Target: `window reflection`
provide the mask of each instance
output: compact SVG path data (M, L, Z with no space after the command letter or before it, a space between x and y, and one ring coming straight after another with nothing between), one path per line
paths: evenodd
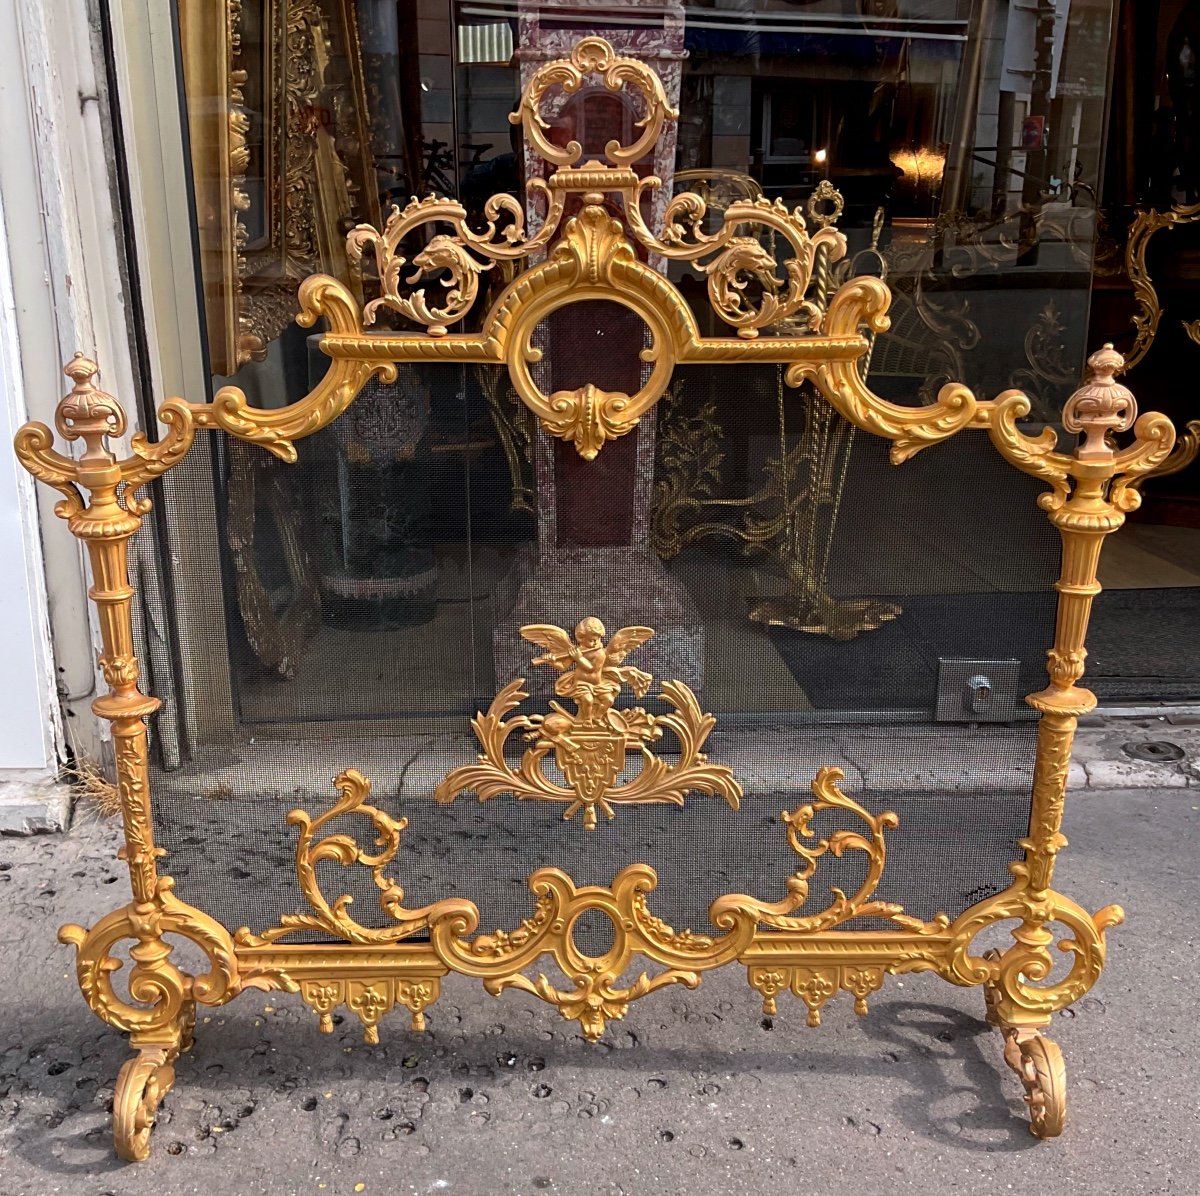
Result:
M290 322L298 279L321 270L360 286L344 255L344 233L359 221L379 225L391 204L432 193L458 196L477 215L494 192L520 193L527 165L509 117L531 64L593 31L624 39L628 52L669 63L681 112L674 169L731 171L752 180L766 197L801 204L821 178L830 178L848 199L844 225L866 243L878 209L885 213L883 247L901 266L920 245L940 278L948 253L959 285L978 290L979 315L993 320L1020 310L1023 326L1001 331L964 362L970 383L991 394L1033 373L1036 397L1051 411L1066 394L1024 351L1029 312L1045 312L1047 289L1031 305L1016 294L1055 272L1053 289L1087 291L1091 259L1111 5L1104 0L1047 0L1019 5L997 0L720 0L592 5L514 0L397 3L393 0L248 0L219 21L200 0L179 0L213 371L226 376L261 358ZM1083 360L1082 302L1056 301L1068 361ZM1186 93L1190 42L1186 28L1176 38L1173 84ZM895 279L900 290L915 286L911 268Z
M492 194L517 195L535 228L543 209L526 182L545 169L509 118L533 69L595 32L657 70L680 118L634 168L664 182L643 215L655 227L671 194L690 189L706 197L710 232L730 202L761 199L802 207L823 181L840 191L853 268L885 275L894 293L893 334L878 341L870 363L872 388L901 402L925 401L948 379L963 379L985 398L1017 385L1032 395L1038 417L1053 422L1085 355L1111 3L1106 0L614 0L601 4L546 0L245 0L237 7L178 0L209 351L216 381L232 378L262 407L294 402L323 372L310 332L295 325L297 283L314 272L334 274L366 301L378 295L378 281L346 258L345 235L358 223L381 228L392 205L433 194L457 197L480 228ZM741 564L695 582L703 618L746 623L746 611L774 609L799 587L815 627L830 631L832 591L858 595L865 623L888 622L906 581L859 578L841 504L869 520L875 477L856 477L851 435L776 417L780 379L756 373L737 392L767 414L721 422L726 399L705 376L682 378L662 428L609 448L587 481L620 482L621 500L599 504L572 454L545 446L502 374L485 369L409 367L395 384L372 383L346 419L301 449L301 467L276 478L238 458L222 471L229 505L254 503L261 515L251 543L226 546L237 560L243 716L254 722L354 714L430 712L429 695L406 688L424 666L442 676L443 713L471 710L501 671L497 629L522 560L567 546L625 550L638 536L669 564L658 503L674 451L696 421L707 422L696 465L715 502L750 504L755 495L808 485L797 462L821 480L807 543L790 522L780 551L748 582ZM561 99L550 136L597 154L612 136L630 142L638 112L605 94ZM568 319L547 329L546 369L619 368L614 347L642 336L621 311L604 315L586 348ZM340 653L342 667L378 678L370 695L318 694L321 666ZM322 644L316 658L295 647L316 625L379 632L385 638ZM709 333L716 332L700 274L676 263L671 272ZM469 329L511 277L498 266L484 274ZM979 584L964 554L937 583L952 590ZM262 677L302 678L286 704ZM764 701L795 710L794 679ZM381 651L405 662L391 679L379 676ZM720 481L705 481L704 461L720 458ZM748 698L731 682L724 691L733 707ZM1187 38L1177 52L1186 86ZM1018 529L990 528L1000 544ZM402 246L409 263L426 246Z

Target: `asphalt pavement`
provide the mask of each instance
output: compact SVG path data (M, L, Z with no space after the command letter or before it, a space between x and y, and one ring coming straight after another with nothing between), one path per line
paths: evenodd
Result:
M1200 791L1176 789L1086 793L1070 800L1058 886L1090 909L1119 900L1130 919L1111 933L1109 966L1096 989L1053 1025L1068 1065L1069 1122L1063 1138L1041 1143L1028 1134L1019 1084L1001 1062L1000 1039L983 1021L983 995L922 976L891 978L862 1020L843 997L825 1008L822 1028L806 1029L803 1006L782 997L778 1016L767 1020L739 968L709 974L696 992L666 990L641 1001L594 1046L546 1005L520 993L491 998L469 980L449 978L424 1035L410 1033L402 1014L384 1021L380 1046L364 1047L356 1019L345 1020L326 1038L297 996L250 992L223 1009L203 1011L195 1049L179 1062L176 1089L164 1100L149 1162L123 1166L112 1153L107 1109L126 1045L88 1012L75 986L70 952L54 938L62 921L90 922L128 897L115 826L82 816L69 833L0 841L0 1196L309 1193L622 1196L779 1192L878 1194L1043 1192L1190 1196L1200 1191L1200 1029L1184 1012L1194 1007Z

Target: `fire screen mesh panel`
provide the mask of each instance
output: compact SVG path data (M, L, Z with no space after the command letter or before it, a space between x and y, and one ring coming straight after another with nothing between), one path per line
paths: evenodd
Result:
M332 771L355 766L373 781L373 803L410 823L397 859L409 903L420 907L453 893L477 902L484 925L515 926L529 911L528 875L543 863L561 867L580 883L605 884L626 865L645 861L660 874L654 908L670 924L708 931L708 905L723 892L778 894L797 864L778 817L796 806L822 765L842 767L846 790L871 810L900 814L880 895L922 918L958 913L1005 884L1028 820L1036 728L1030 710L999 723L934 722L940 658L1022 662L1016 694L1037 689L1053 627L1056 544L1036 503L1037 485L1014 474L988 444L963 439L896 469L878 440L860 435L850 447L825 584L833 602L869 598L899 612L876 629L843 639L755 621L755 606L793 594L785 529L756 546L747 536L786 508L790 496L772 491L778 459L800 455L809 418L849 425L812 388L786 389L778 366L681 371L659 417L653 478L638 478L634 435L575 467L573 451L548 455L554 477L530 488L530 512L512 512L512 484L493 437L472 459L472 428L488 428L487 367L416 366L393 385L371 383L331 428L300 443L294 467L257 453L251 466L285 497L258 486L255 543L223 554L224 589L209 588L200 620L227 625L242 731L197 749L190 764L154 773L157 840L169 851L178 894L234 927L266 928L304 905L291 864L294 836L281 830L288 810L328 805ZM729 764L744 790L739 809L698 793L682 807L626 805L589 835L558 806L462 794L448 807L433 800L440 780L480 750L467 722L510 679L525 677L529 713L544 710L550 688L518 628L532 619L569 629L599 610L610 631L641 621L657 634L628 658L661 680L684 679L718 721L705 749L712 760ZM677 551L662 542L670 493L680 484L670 429L710 407L720 460L712 500L730 505L675 515L681 535L707 527ZM314 590L312 625L282 672L255 655L240 569L259 570L274 609L291 613ZM612 314L592 303L560 334L578 376L619 383L604 352L587 352L589 325ZM328 886L354 893L356 917L381 923L371 877L321 864ZM536 512L558 481L558 550L538 555ZM861 876L853 856L816 877L813 897ZM278 541L293 539L309 562L303 579L288 574ZM241 484L227 459L221 505L228 526ZM814 465L801 463L790 480L802 505ZM994 544L992 576L978 574L978 539ZM1005 617L1010 602L1036 602L1039 619ZM193 519L185 492L174 502L177 519ZM646 708L668 713L655 685ZM525 745L519 734L508 744L510 763ZM378 733L364 737L359 720L377 720ZM347 577L357 558L366 577Z
M1117 905L1091 914L1052 888L1073 732L1096 698L1080 686L1100 548L1138 503L1140 479L1170 460L1175 431L1161 415L1140 416L1111 345L1095 354L1061 421L1075 447L1027 424L1031 400L1014 390L986 402L955 382L919 406L876 392L870 366L892 297L884 281L853 269L833 187L818 185L805 212L759 198L730 202L716 232L698 193L676 194L649 223L657 181L634 170L676 118L657 74L595 36L530 72L515 119L546 165L535 221L507 194L484 205L482 230L455 200L420 200L348 235L352 256L375 262L379 296L362 306L347 283L317 274L300 284L301 326L326 320L308 393L285 406L256 406L231 386L203 405L169 399L158 415L167 431L116 456L126 414L79 355L56 420L61 437L84 442L77 459L55 451L50 428L28 424L16 441L23 464L64 496L57 509L90 552L108 690L94 706L112 724L133 900L90 927L64 926L87 1002L135 1046L114 1095L115 1139L124 1158L144 1158L155 1111L201 1005L219 1005L248 988L296 991L329 1030L334 1008L347 1005L374 1043L382 1015L401 1005L419 1030L450 970L542 999L594 1041L637 1000L736 961L771 1014L789 992L817 1026L823 1003L844 991L861 1014L888 974L923 970L983 991L1040 1136L1061 1133L1065 1106L1062 1053L1041 1031L1098 980ZM184 683L173 696L191 750L179 769L149 768L146 722L161 704L140 691L128 549L150 508L141 490L161 475L166 549L181 521L222 529L222 554L170 577L189 617L175 620ZM593 160L545 118L587 85L604 101L632 93L639 106ZM195 679L216 662L233 678L233 718L223 728ZM170 935L200 946L209 971L193 977L171 961ZM1049 677L1019 714L1015 693L1035 686L1040 622ZM128 993L113 988L114 947L131 939ZM707 329L684 285L687 270L706 279ZM1006 922L1010 945L986 951L980 935ZM215 470L192 441L217 430ZM1028 596L1048 591L1058 555L1057 599L1038 608ZM1019 513L1028 504L1062 540Z

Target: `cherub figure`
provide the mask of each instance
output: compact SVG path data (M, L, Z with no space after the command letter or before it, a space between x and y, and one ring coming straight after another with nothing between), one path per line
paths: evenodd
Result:
M626 729L624 720L611 709L623 686L627 685L638 698L644 696L653 681L651 674L621 663L629 653L652 637L652 628L628 627L618 631L604 645L605 627L599 619L589 616L576 625L574 643L565 631L553 625L527 625L519 630L526 640L548 650L545 655L534 658L532 665L547 665L562 673L555 685L555 694L573 700L579 712L574 717L553 702L555 713L546 715L542 721L542 732L549 739L562 738L575 728L607 726L623 733Z

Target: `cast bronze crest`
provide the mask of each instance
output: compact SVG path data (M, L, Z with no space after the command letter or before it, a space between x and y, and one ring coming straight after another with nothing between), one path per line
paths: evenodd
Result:
M564 821L581 811L584 828L591 831L597 826L597 809L611 820L619 803L683 805L689 789L723 797L732 810L738 809L744 791L726 765L710 763L701 750L716 721L702 711L694 692L680 681L664 682L661 697L675 708L672 714L654 715L640 706L617 710L614 705L625 686L639 699L647 694L654 679L642 670L621 664L628 654L655 634L644 626L619 629L605 645L605 627L593 616L577 624L574 643L566 631L552 625L528 625L519 630L524 639L548 651L531 662L560 672L554 692L576 704L575 714L553 701L551 714L504 718L527 698L522 677L501 688L486 713L477 714L471 725L481 749L477 762L452 770L433 793L437 802L449 805L462 791L474 791L482 802L508 792L518 798L565 802ZM519 729L531 744L514 770L504 757L505 742ZM669 765L650 750L670 730L679 746L679 761ZM641 753L643 767L633 779L617 787L629 752ZM551 753L568 786L564 787L544 775L542 764Z

